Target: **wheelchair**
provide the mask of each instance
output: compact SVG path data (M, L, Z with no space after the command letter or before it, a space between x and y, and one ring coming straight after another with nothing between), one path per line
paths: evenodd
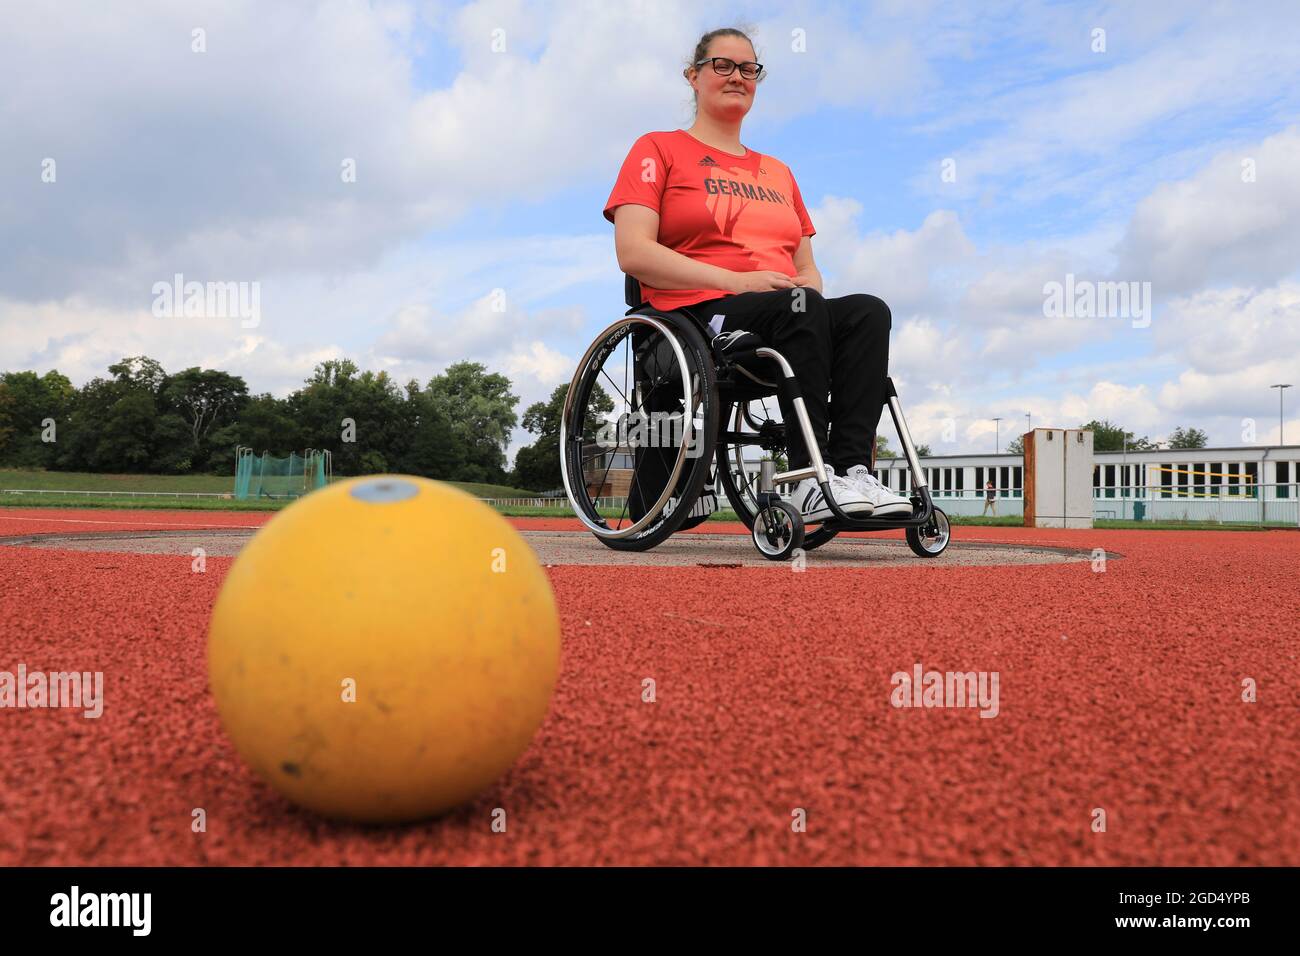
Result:
M638 280L625 275L626 315L601 332L581 359L567 392L560 424L560 461L565 491L576 516L606 547L622 551L646 551L678 532L696 526L716 510L719 486L762 556L778 562L826 544L842 531L904 530L910 549L919 557L935 558L946 550L951 535L947 517L933 502L891 379L886 379L886 400L910 471L911 516L853 517L836 503L794 373L783 355L752 337L736 351L724 351L707 322L687 308L664 312L643 301ZM770 418L766 400L782 395L789 397L811 459L810 467L777 472L775 457L785 453L787 423ZM831 515L807 528L801 512L776 489L815 476ZM743 458L746 449L756 447L766 454L754 467Z

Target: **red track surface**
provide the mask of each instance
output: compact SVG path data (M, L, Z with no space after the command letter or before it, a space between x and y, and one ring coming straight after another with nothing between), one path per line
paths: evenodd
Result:
M0 710L0 864L967 864L1300 864L1300 728L1298 642L1300 533L1070 531L957 527L957 539L1099 547L1124 555L1096 574L1088 564L947 568L926 563L882 568L724 568L550 567L563 622L564 658L551 712L533 745L507 777L472 804L438 821L385 829L330 824L292 808L244 769L221 732L206 686L204 643L208 615L230 559L208 558L208 574L192 574L189 557L0 548L0 670L103 670L107 708L99 721L56 710ZM261 524L267 514L1 510L0 535ZM889 676L919 663L926 669L1000 671L1000 715L982 720L974 710L894 709ZM489 829L495 806L508 810L508 832ZM1258 703L1241 702L1244 677L1258 682ZM575 522L522 520L521 528L575 527ZM190 831L195 807L207 810L207 833ZM640 701L645 676L657 682L657 703ZM791 832L793 809L807 811L807 833ZM1092 812L1108 813L1107 833L1091 832Z

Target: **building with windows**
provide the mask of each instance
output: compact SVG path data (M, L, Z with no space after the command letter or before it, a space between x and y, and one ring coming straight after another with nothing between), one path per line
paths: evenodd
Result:
M1094 452L1093 487L1095 517L1134 517L1133 501L1142 501L1145 516L1191 520L1208 519L1298 523L1297 487L1300 482L1300 445L1280 446L1258 445L1214 448ZM996 493L998 514L1022 514L1024 473L1021 455L988 454L982 455L929 456L919 459L935 499L950 499L945 509L957 514L981 512L985 481L992 481ZM901 458L877 460L876 476L900 495L909 491L909 473L905 461ZM967 506L951 506L968 498Z
M1280 446L1258 445L1214 448L1094 452L1093 489L1094 518L1244 521L1300 525L1300 445ZM1022 455L1001 453L922 457L920 461L934 498L951 514L980 515L985 509L985 483L992 481L998 516L1023 514L1024 468ZM595 445L584 450L593 486L602 482L602 495L626 495L631 471L631 455L621 449L601 455ZM910 492L910 475L904 458L877 459L876 478L903 496ZM745 461L746 470L756 477L759 465L756 449Z

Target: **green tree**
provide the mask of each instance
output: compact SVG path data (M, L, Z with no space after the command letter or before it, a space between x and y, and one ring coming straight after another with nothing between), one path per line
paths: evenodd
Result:
M0 374L0 461L12 467L47 468L56 465L60 443L68 437L68 415L76 397L76 391L68 378L54 369L41 376L31 370ZM47 420L54 420L54 442L44 441Z
M162 397L173 418L179 419L182 427L178 430L174 422L170 421L160 428L159 443L161 450L179 440L181 447L174 449L169 459L176 461L188 459L196 470L208 465L210 435L216 430L233 423L241 408L248 400L248 389L243 379L225 372L191 367L167 378L162 390Z
M1113 451L1121 451L1124 447L1124 440L1127 436L1127 447L1131 450L1152 450L1156 446L1145 436L1136 439L1133 432L1126 431L1120 426L1107 421L1099 422L1094 420L1079 426L1081 429L1092 430L1094 434L1094 452Z
M1006 447L1006 453L1016 455L1024 455L1024 439L1022 434L1011 441Z
M108 411L120 397L121 387L116 383L100 377L95 377L78 389L69 405L66 424L59 431L58 449L56 457L56 467L66 470L97 471L96 453Z
M410 430L401 390L386 372L366 371L342 382L338 387L335 432L326 439L311 443L313 447L335 449L335 467L343 473L354 474L382 473L389 470L389 465L403 457L411 440ZM345 418L350 423L345 427L341 425Z
M168 376L159 362L146 356L126 357L114 364L109 366L108 370L120 384L134 388L143 389L156 397L160 395Z
M156 404L153 395L143 388L127 388L121 390L120 395L103 416L93 456L94 470L116 472L154 472L153 439L157 416Z
M893 459L897 457L897 454L889 448L887 439L884 435L876 434L875 459ZM922 454L918 447L918 457Z
M406 399L403 410L405 426L409 436L399 467L402 472L443 480L453 479L464 468L465 454L455 435L450 420L439 403L413 380L406 385Z
M1180 426L1174 429L1169 438L1169 447L1173 449L1198 449L1207 447L1208 435L1202 430L1192 427L1185 429Z
M12 409L15 401L3 376L0 376L0 462L5 461L6 446L15 432L12 417Z
M429 381L427 390L433 402L450 423L454 438L464 450L465 460L456 479L464 481L498 483L506 481L505 452L511 430L516 426L517 418L514 408L520 399L510 392L511 384L507 377L498 373L488 373L482 363L464 361L455 363Z
M386 372L362 371L349 359L321 362L302 388L288 398L289 413L298 421L301 446L333 451L335 471L340 474L364 474L388 470L398 462L408 461L414 438L414 409L410 408L401 389Z
M288 412L297 424L296 441L288 449L312 447L331 450L335 456L334 469L341 474L359 474L361 452L355 439L366 438L366 428L357 426L355 403L351 401L354 382L359 370L355 363L348 359L320 362L303 387L291 394L286 402ZM352 425L345 425L345 419L353 419Z
M208 467L211 472L233 474L235 463L235 448L240 445L249 446L258 455L267 452L276 457L285 457L295 449L304 449L309 443L301 441L299 425L293 416L287 401L276 398L267 392L250 398L242 405L235 420L229 424L216 429L211 433L209 443Z

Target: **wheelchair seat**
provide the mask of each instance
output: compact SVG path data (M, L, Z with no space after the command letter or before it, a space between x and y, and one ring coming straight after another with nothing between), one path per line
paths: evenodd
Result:
M717 380L723 404L754 401L776 396L780 390L778 384L771 380L772 362L761 357L750 357L734 363L719 366ZM659 311L643 298L639 281L631 275L625 274L625 301L629 308L625 314ZM705 319L694 311L693 307L687 306L673 311L673 313L688 318L699 330L707 343L711 343L716 335Z

